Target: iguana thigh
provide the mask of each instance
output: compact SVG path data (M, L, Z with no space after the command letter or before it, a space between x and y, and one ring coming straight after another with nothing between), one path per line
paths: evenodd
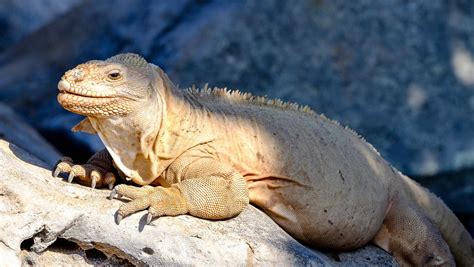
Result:
M299 240L310 245L320 247L344 249L356 248L369 242L375 235L382 224L387 200L383 195L379 194L379 199L356 197L350 193L344 194L339 191L324 190L311 186L307 186L276 177L268 177L260 180L248 182L250 202L262 209L290 234Z

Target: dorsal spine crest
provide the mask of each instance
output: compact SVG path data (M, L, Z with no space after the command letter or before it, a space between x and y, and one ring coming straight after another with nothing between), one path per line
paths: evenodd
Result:
M236 103L240 103L245 102L251 104L263 106L267 106L300 112L311 115L317 115L308 105L303 106L293 103L289 102L285 102L279 99L268 99L267 97L259 96L255 96L247 92L243 93L238 90L230 90L227 88L217 88L219 87L210 88L206 83L203 88L199 89L194 86L184 90L193 95L203 97L207 97L224 98L232 101Z

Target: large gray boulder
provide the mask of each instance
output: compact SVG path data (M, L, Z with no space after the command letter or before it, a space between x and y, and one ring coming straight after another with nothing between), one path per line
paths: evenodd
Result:
M62 14L81 2L83 0L63 0L59 1L55 0L37 0L33 1L17 0L2 0L0 3L0 37L0 51L4 50L8 46L18 41L29 33L37 29L46 24L56 17Z
M79 116L64 111L58 104L56 100L58 80L65 71L84 61L96 58L103 58L117 53L121 50L137 51L137 47L146 47L152 43L164 33L193 3L189 0L179 0L159 5L163 2L125 0L121 1L103 0L105 1L86 1L73 10L58 18L47 26L40 29L29 35L20 42L0 54L0 100L6 102L27 119L45 135L50 136L57 146L61 146L64 153L72 156L76 159L85 160L90 153L103 147L98 139L86 134L71 135L69 129L80 120ZM130 47L123 45L130 42Z
M170 2L130 1L88 1L28 37L17 46L11 47L0 58L0 98L6 100L46 134L62 132L64 137L77 140L66 132L79 118L60 109L55 100L56 82L64 71L85 60L107 57L123 51L137 52L163 67L180 86L185 87L192 84L230 87L306 104L356 130L381 151L382 155L402 171L410 175L430 175L474 166L474 68L474 6L463 0L445 1L419 1L408 3L399 0L381 1L294 1L274 0L250 1L200 1L182 0ZM97 139L85 142L94 149L100 147Z
M397 266L397 262L389 255L376 247L368 246L357 251L341 253L334 252L329 256L303 246L292 238L262 212L250 206L235 218L221 221L210 221L185 215L174 217L162 217L145 226L144 211L125 218L118 226L114 221L114 213L122 202L118 200L107 200L108 190L98 190L75 184L69 184L59 178L53 178L45 163L12 144L0 139L0 266L38 265L46 266L69 265L136 265L140 266L175 265L250 266L254 265L311 266L345 266L352 265Z

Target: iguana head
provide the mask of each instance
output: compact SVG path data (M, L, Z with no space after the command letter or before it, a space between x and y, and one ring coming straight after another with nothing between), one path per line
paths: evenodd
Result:
M122 116L129 114L136 110L139 106L143 107L145 102L156 95L153 91L152 84L155 80L156 72L154 72L153 66L147 63L145 59L135 54L120 54L103 61L97 60L91 61L81 64L65 73L58 84L59 93L58 96L58 102L66 109L72 112L87 116L99 117Z
M81 64L65 73L58 84L59 93L57 98L59 103L66 109L72 112L86 116L81 122L72 128L72 130L98 134L113 159L115 164L126 176L132 178L137 184L149 184L162 172L158 150L162 149L157 141L163 123L167 114L167 108L171 105L169 100L173 94L175 87L164 72L156 66L149 63L139 55L127 53L114 56L106 60L95 60Z

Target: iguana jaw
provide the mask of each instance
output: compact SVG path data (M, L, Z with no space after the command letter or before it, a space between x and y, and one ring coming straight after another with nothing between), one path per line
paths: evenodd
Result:
M86 97L78 95L67 93L59 93L57 98L59 103L67 110L71 111L71 112L86 116L103 116L122 115L132 112L127 107L119 104L119 98L115 97L104 97L100 98Z

